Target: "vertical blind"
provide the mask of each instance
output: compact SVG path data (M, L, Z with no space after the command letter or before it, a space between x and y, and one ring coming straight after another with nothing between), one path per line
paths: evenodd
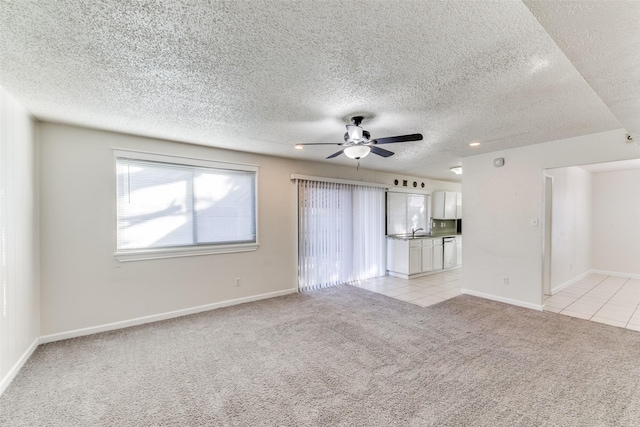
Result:
M373 187L316 181L300 180L298 188L299 192L299 273L298 281L300 290L307 290L331 286L386 275L386 249L384 233L384 189Z

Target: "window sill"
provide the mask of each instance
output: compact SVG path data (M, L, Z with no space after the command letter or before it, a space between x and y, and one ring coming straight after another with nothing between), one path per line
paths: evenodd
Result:
M238 244L216 245L178 248L166 248L151 250L134 250L117 252L113 255L118 261L123 262L146 260L169 258L206 255L255 251L259 248L259 243L242 243Z

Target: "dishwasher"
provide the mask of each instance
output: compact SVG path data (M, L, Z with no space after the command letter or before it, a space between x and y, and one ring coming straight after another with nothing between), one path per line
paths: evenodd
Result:
M456 266L457 256L457 250L456 241L455 237L443 237L443 268L446 269L452 268Z

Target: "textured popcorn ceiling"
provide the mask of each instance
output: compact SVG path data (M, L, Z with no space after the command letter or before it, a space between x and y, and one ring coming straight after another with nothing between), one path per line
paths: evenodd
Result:
M0 1L0 83L39 119L246 151L320 161L340 147L324 146L293 150L295 142L341 142L349 116L360 114L366 116L363 126L374 138L420 132L426 137L423 141L384 146L397 154L386 159L371 155L361 161L361 167L456 180L450 170L464 156L625 127L632 133L640 130L638 2L480 1L258 1L102 1L94 0ZM342 156L325 162L351 165L355 162ZM481 147L468 148L471 141L481 141Z
M635 0L625 1L525 1L526 5L590 85L629 132L640 141L640 1Z

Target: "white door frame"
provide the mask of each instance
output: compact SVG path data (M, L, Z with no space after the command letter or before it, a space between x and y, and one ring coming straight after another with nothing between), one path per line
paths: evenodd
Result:
M552 295L551 283L552 255L552 225L553 221L552 214L553 187L554 181L554 177L550 175L544 174L544 187L543 210L543 257L542 288L543 300L545 295Z

